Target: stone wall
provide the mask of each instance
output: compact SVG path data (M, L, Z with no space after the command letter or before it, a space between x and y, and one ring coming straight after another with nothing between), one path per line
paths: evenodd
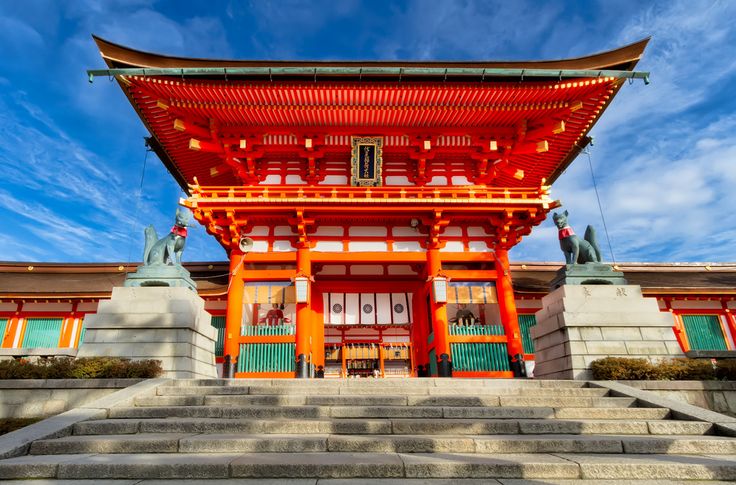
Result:
M732 381L621 381L621 383L640 389L649 391L666 398L676 400L721 413L736 417L736 382Z
M140 382L145 379L29 379L25 380L17 379L0 380L0 418L19 418L46 417L64 412Z

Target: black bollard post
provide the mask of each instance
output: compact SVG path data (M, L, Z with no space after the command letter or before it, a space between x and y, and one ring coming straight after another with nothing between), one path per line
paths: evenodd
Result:
M223 362L223 366L222 377L226 379L231 377L231 370L230 365L231 361L231 357L229 354L224 356Z
M522 354L517 354L514 356L509 356L510 368L514 376L523 378L527 377L525 364L524 363L524 359Z
M452 364L449 359L449 355L445 353L440 355L440 359L438 363L438 377L452 377Z
M300 354L297 358L296 365L296 378L302 378L304 379L309 378L309 367L304 354Z

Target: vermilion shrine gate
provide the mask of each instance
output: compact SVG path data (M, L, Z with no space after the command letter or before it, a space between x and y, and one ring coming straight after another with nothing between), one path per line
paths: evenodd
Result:
M560 204L549 196L549 187L589 141L587 133L627 79L646 78L646 74L633 71L647 40L612 51L578 59L532 62L371 62L229 61L176 58L141 52L96 39L109 70L93 71L91 75L114 75L152 135L150 144L189 197L183 202L229 254L230 268L224 354L237 362L235 377L305 377L324 372L326 377L343 375L505 377L522 375L524 353L509 269L508 251Z

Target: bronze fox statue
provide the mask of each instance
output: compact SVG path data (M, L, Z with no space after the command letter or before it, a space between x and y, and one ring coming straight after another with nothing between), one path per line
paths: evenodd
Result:
M590 262L597 263L601 262L601 253L598 245L594 228L590 225L587 226L583 239L579 238L568 224L568 211L566 210L561 214L553 213L553 220L558 229L558 234L560 242L560 246L565 256L566 264L584 264Z
M170 264L181 265L181 259L185 244L187 235L187 227L191 213L186 209L181 209L177 208L175 223L169 234L160 239L159 238L152 224L144 229L145 239L145 244L143 261L144 265L163 265Z

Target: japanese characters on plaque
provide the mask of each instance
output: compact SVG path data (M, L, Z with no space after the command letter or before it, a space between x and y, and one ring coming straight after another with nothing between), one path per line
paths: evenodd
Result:
M378 186L382 185L382 159L383 137L351 137L352 156L351 157L351 186Z

